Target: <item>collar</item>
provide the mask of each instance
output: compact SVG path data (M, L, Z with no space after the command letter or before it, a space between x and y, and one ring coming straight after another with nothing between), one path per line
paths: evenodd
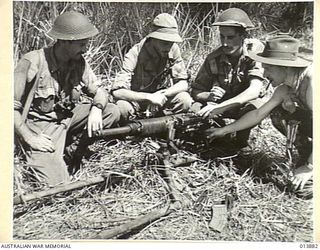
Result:
M247 57L248 53L248 52L245 45L243 45L242 48L242 52L238 60L237 66L239 66L243 60ZM228 65L231 65L231 63L227 55L222 52L221 55L220 60L223 64L224 63Z
M154 48L154 47L149 44L151 43L148 43L148 39L146 39L146 41L144 43L145 50L148 57L151 58L152 58L153 61L156 61L167 60L169 56L167 58L163 58L159 56L157 52Z

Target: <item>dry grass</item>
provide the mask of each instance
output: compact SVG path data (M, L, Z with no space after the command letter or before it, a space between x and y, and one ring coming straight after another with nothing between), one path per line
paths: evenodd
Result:
M191 204L175 211L168 216L154 222L128 237L134 240L212 240L265 241L312 241L313 228L312 221L312 200L301 200L285 190L286 177L273 166L281 165L285 160L285 139L271 126L270 121L266 120L252 131L250 141L253 150L249 155L204 161L200 159L190 165L171 169L172 177L182 190L185 197ZM102 175L113 175L104 183L57 195L14 207L13 232L13 239L92 239L101 231L115 227L164 205L169 201L167 185L156 169L163 166L146 164L145 157L153 153L149 138L144 140L108 141L100 140L91 146L95 153L73 177L74 181ZM104 79L107 88L120 67L125 52L149 31L150 17L162 12L175 13L183 35L186 39L181 45L184 59L193 80L206 55L217 45L218 38L216 30L211 27L212 20L223 3L208 5L211 9L200 16L192 12L199 5L168 3L154 5L150 3L141 4L129 3L81 3L51 2L41 3L29 2L14 2L14 41L15 63L23 53L44 46L51 42L45 35L57 15L67 9L77 9L91 17L101 32L91 41L87 57L96 73ZM231 189L235 190L238 198L228 213L227 229L220 233L209 228L213 203L223 199ZM16 160L14 189L15 195L40 190L45 187L33 181L17 155ZM307 44L312 44L312 33L308 27L308 32L301 35L308 38ZM261 7L254 10L271 7L267 4L259 3ZM259 37L265 32L260 29L255 31ZM254 17L255 24L261 21Z
M255 149L247 158L247 172L235 164L238 157L219 158L207 161L199 160L189 165L171 169L172 177L181 189L184 198L192 202L188 206L178 209L166 217L161 218L128 237L133 240L215 240L238 241L312 241L313 228L312 223L312 200L304 200L298 198L275 185L262 176L259 177L253 173L262 155L272 158L280 155L284 156L283 145L285 139L272 128L268 120L253 130L251 137L251 144ZM166 184L154 165L147 164L144 160L148 154L153 152L149 138L141 140L132 140L107 142L103 140L97 142L91 146L97 153L84 163L83 168L74 176L74 180L79 180L111 172L123 176L115 183L105 183L58 195L35 202L14 207L14 239L92 239L100 232L120 225L157 208L165 206L169 199ZM212 212L211 208L213 204L224 199L225 195L234 189L237 197L232 208L228 213L227 227L220 233L209 228ZM125 175L120 174L130 168L132 173ZM272 134L274 140L265 140ZM16 183L22 183L18 179Z

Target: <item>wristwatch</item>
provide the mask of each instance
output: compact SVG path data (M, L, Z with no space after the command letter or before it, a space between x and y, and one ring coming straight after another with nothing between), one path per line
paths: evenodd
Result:
M101 103L92 103L92 108L94 106L102 110L103 110L104 107L103 106Z
M215 94L210 92L209 96L208 97L207 101L211 102L215 102L220 98L217 98Z

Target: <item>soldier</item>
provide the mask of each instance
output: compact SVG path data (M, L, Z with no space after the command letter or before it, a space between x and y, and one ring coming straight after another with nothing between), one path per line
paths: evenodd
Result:
M288 35L279 35L267 41L265 49L262 53L250 53L249 56L253 59L262 62L265 70L264 75L271 80L272 85L276 88L270 100L261 107L246 114L234 123L219 129L212 128L207 131L209 139L220 137L232 132L242 130L255 125L265 118L270 114L274 126L288 138L288 145L294 142L300 155L300 159L295 170L291 180L294 190L300 195L304 197L309 197L312 192L313 161L312 160L312 63L299 55L299 41ZM290 129L290 127L298 127L294 129Z
M162 115L162 111L171 112L176 113L186 111L190 108L192 99L187 92L188 86L188 76L177 43L182 42L182 38L179 36L177 23L174 17L166 13L162 13L155 17L153 24L154 31L152 32L137 44L133 46L125 56L122 69L116 76L112 89L112 93L120 110L121 114L122 120L127 121L130 117L134 117L138 114L145 113L145 116Z
M248 57L248 50L263 50L263 44L255 39L246 39L247 33L247 28L254 27L247 14L239 8L231 8L224 11L218 16L217 21L212 25L219 26L221 46L209 54L206 58L191 86L191 95L196 102L192 107L193 111L198 111L198 114L204 117L221 114L223 118L228 118L237 119L247 112L260 106L263 102L259 97L263 89L263 70L260 63L257 63ZM250 128L237 133L235 142L236 148L242 148L248 146L247 142L250 132Z
M27 165L32 167L37 171L44 182L51 186L68 182L70 178L63 156L68 132L68 137L83 131L85 125L87 130L87 139L104 127L111 127L119 121L120 115L119 111L115 104L108 103L108 94L101 84L84 58L89 38L96 35L98 31L85 16L77 12L66 12L56 18L53 26L48 35L56 40L53 46L29 52L23 56L16 66L14 74L14 129L25 152ZM82 90L94 99L91 103L81 103Z

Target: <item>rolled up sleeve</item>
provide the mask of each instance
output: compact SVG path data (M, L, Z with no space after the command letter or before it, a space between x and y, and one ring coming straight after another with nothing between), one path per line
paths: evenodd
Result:
M21 112L23 108L22 100L24 93L25 95L25 90L28 76L28 72L31 64L27 59L23 58L18 62L18 63L15 68L14 73L14 110L17 110Z
M85 68L82 79L85 88L87 93L94 98L93 101L95 103L103 104L104 108L108 101L109 96L107 91L102 84L101 80L97 77L93 71L88 63L86 61L85 66Z
M248 70L248 77L252 79L253 78L257 78L263 80L264 80L264 75L263 77L264 71L264 70L261 63L259 62L252 61L251 67L252 68Z
M123 88L126 89L131 89L131 81L134 70L137 64L138 58L138 56L144 41L143 41L138 44L134 45L125 56L124 59L122 68L116 75L111 88L112 91Z
M82 77L82 84L84 84L85 89L87 93L91 96L94 96L96 93L98 88L101 87L101 80L97 78L97 77L91 68L87 61L85 61L85 68Z
M253 51L256 53L260 53L263 51L264 47L263 43L259 40L254 38L255 39L248 39L248 38L244 40L244 52L246 63L249 64L248 71L248 77L251 78L258 78L262 80L265 78L263 76L264 70L262 66L262 63L254 61L249 57L248 56L248 51Z

